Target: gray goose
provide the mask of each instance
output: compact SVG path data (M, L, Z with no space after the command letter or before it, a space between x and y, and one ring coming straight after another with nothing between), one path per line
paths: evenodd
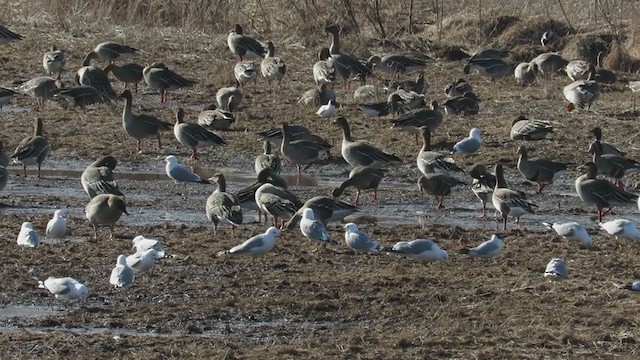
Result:
M243 100L243 94L241 90L236 86L229 87L224 87L219 89L216 93L216 100L219 108L223 110L231 112L235 112L239 107Z
M252 61L238 61L234 66L234 77L237 83L241 87L250 82L252 82L255 87L257 82L258 66Z
M143 53L140 50L126 45L114 42L104 42L97 45L92 52L96 57L110 62L111 63L119 59L123 59L140 56Z
M549 78L561 69L565 69L568 63L560 54L553 52L546 52L548 53L543 53L534 58L531 62L537 65L537 70L544 78Z
M309 208L313 209L316 220L320 221L325 225L329 222L342 220L346 217L359 211L357 207L345 201L331 197L323 196L318 196L307 200L301 208L292 216L290 220L285 223L285 228L291 230L296 227L304 211L304 209Z
M11 100L17 93L13 90L1 87L0 88L0 111L5 106L9 104Z
M463 70L465 74L469 74L471 70L475 70L482 75L489 77L490 81L493 81L498 78L508 76L512 74L513 70L512 66L503 60L499 58L481 58L475 59L472 57L465 66Z
M514 71L514 75L516 79L518 84L524 87L530 85L536 81L537 65L535 62L528 62L530 63L523 62L516 66Z
M227 44L229 48L235 55L239 56L241 62L246 57L258 57L263 58L265 55L265 50L259 42L252 38L243 34L243 29L239 24L235 24L234 29L229 34L227 40Z
M0 43L8 43L13 41L22 40L23 36L13 31L2 25L0 25Z
M286 181L276 174L274 174L272 168L265 168L258 174L256 182L251 185L236 192L235 195L239 200L240 205L243 209L259 211L255 200L255 193L259 187L265 183L271 183L278 187L287 188L287 184Z
M592 162L588 162L581 166L580 170L586 171L586 173L578 177L575 182L576 191L579 197L587 204L596 206L598 211L598 222L601 223L604 215L608 214L615 205L630 203L634 203L638 200L638 196L620 189L611 183L603 179L598 179L597 174L598 170L596 164Z
M103 71L108 75L111 72L117 79L125 84L125 91L129 84L133 84L136 94L138 91L138 83L144 79L143 72L144 68L142 66L135 63L130 63L119 66L112 63L105 67Z
M420 177L418 181L418 186L420 191L436 197L437 203L437 209L445 208L443 203L444 197L450 194L453 187L465 184L455 178L454 178L444 174L435 174L430 164L426 166L427 173Z
M176 112L176 121L173 128L175 137L181 145L190 147L192 151L190 158L193 159L197 159L197 148L216 145L219 146L225 146L226 142L216 134L197 124L187 123L184 122L184 111L182 108L178 108Z
M597 62L596 71L593 80L599 83L604 84L610 85L616 83L618 79L616 73L610 70L606 69L602 67L602 61L604 57L604 52L600 51L597 56Z
M557 33L551 30L544 32L542 36L541 37L541 43L544 48L548 51L552 49L560 39Z
M517 153L519 156L517 167L520 172L527 180L535 182L538 184L537 193L541 193L546 186L551 184L561 176L566 173L567 168L566 164L545 159L529 159L527 147L519 146Z
M547 121L528 119L524 116L521 115L513 120L510 132L510 136L512 140L524 140L531 141L544 139L549 133L553 133L553 127L551 123Z
M461 168L457 166L452 158L446 157L441 153L431 150L431 130L427 127L422 127L420 128L423 138L423 145L418 154L416 162L419 170L425 175L429 174L432 170L438 173L459 172L464 172Z
M257 156L254 163L254 169L257 176L263 169L267 168L271 168L275 174L280 174L282 168L282 164L280 159L277 154L272 154L271 142L265 140L263 144L264 153Z
M161 104L167 101L167 91L185 87L193 86L197 82L185 78L171 70L167 66L162 63L155 62L143 69L143 77L145 81L150 88L159 90L161 100Z
M72 107L79 107L83 110L85 110L86 106L105 102L105 96L96 89L94 87L82 85L78 85L70 88L58 89L54 97L61 98L69 102Z
M322 144L307 140L293 140L287 123L282 123L282 129L283 139L281 145L281 153L284 158L296 165L297 169L298 179L300 178L302 165L309 165L322 159L328 157L328 153L329 147Z
M503 58L509 56L509 51L507 51L491 48L481 48L474 52L469 60L469 61L473 61L489 59L498 59Z
M352 55L342 52L340 47L339 28L335 25L329 25L324 30L332 36L332 41L330 47L330 53L335 63L336 71L337 75L348 80L347 81L346 85L350 87L351 76L358 76L364 78L373 74L371 70Z
M472 92L467 92L462 96L455 97L446 100L442 105L446 113L450 115L460 115L458 116L474 115L478 114L479 110L478 98L476 94Z
M608 154L623 157L627 154L625 152L617 148L611 144L602 141L602 130L600 127L596 127L590 131L595 136L595 140L599 142L602 149L602 154Z
M207 199L205 208L207 217L214 225L214 236L217 235L217 228L220 223L230 224L232 235L234 234L234 230L238 225L242 224L243 218L242 208L241 208L239 199L234 195L226 192L226 181L224 175L220 173L216 173L210 180L217 184L217 188Z
M428 127L432 133L434 131L443 123L443 114L438 110L439 108L437 101L433 100L431 104L431 109L427 108L418 109L407 112L391 122L391 127L400 129L415 134L415 139L417 145L418 143L418 134L422 131L418 130L423 127Z
M33 165L37 164L38 168L38 173L37 177L41 178L41 166L49 151L49 143L47 139L43 137L43 122L41 118L36 118L34 126L34 135L25 137L19 144L14 151L13 155L11 157L14 161L23 165L23 172L25 179L27 176L27 165Z
M592 103L600 97L601 89L597 82L593 78L595 74L595 68L591 64L589 68L587 80L577 80L568 85L563 88L563 93L565 97L569 102L567 106L568 113L572 111L577 107L583 110L586 106L589 111Z
M43 67L48 73L51 78L53 74L57 74L56 80L60 80L62 71L64 71L64 67L66 62L66 58L65 53L59 50L54 46L52 46L50 51L46 52L43 57Z
M286 189L281 187L276 186L270 183L265 183L258 188L255 193L255 201L259 210L265 214L265 223L267 219L266 213L270 215L274 218L274 226L278 225L278 219L282 219L281 224L281 228L284 228L284 218L288 218L294 215L296 212L303 204L298 197Z
M301 140L307 140L322 145L328 149L333 146L325 139L317 135L311 134L307 128L301 125L294 125L288 124L288 128L292 141ZM282 144L283 136L282 127L277 128L272 128L268 130L257 133L261 140L271 142L279 148Z
M405 73L422 69L427 66L427 62L423 60L400 54L392 54L381 57L375 55L370 57L367 62L367 66L371 69L377 69L390 74L395 77Z
M473 179L472 185L471 187L472 191L481 202L482 206L482 214L480 218L486 218L486 204L492 201L492 196L496 183L496 177L488 171L484 165L480 164L474 164L467 169L466 173L470 175Z
M402 105L403 109L408 111L413 110L420 109L426 107L426 97L424 94L413 91L408 91L401 88L390 93L387 99L388 102L391 102L393 96L398 95L402 101Z
M231 112L218 108L215 103L211 103L203 108L203 109L198 116L198 124L205 127L209 127L216 130L228 130L233 123L235 123L235 117Z
M360 105L357 107L361 110L365 117L374 117L385 116L391 114L397 114L402 112L402 100L399 94L393 94L389 99L389 101L377 103Z
M401 162L402 160L398 157L392 154L387 153L379 149L370 143L363 141L357 141L352 138L348 122L344 117L340 117L333 122L342 128L343 136L341 148L341 153L346 162L353 167L362 166L380 166L389 164L395 162Z
M463 78L459 78L458 80L446 86L444 91L448 98L453 98L457 97L462 96L466 93L473 93L473 89L471 85Z
M97 227L101 225L105 225L109 227L110 235L110 239L113 240L114 238L113 228L115 224L120 218L123 212L128 215L125 202L121 197L110 194L101 194L92 198L87 205L85 209L86 218L91 222L94 230L94 239L97 239Z
M314 80L317 86L323 84L332 83L336 81L336 71L334 62L331 57L330 52L328 48L322 48L319 52L318 56L319 60L314 64L313 68L313 72Z
M599 173L609 176L615 180L616 185L623 189L624 189L624 185L621 180L624 175L640 172L640 165L637 161L620 156L608 154L604 154L602 144L596 140L590 144L589 150L587 151L593 155L593 162L595 163Z
M84 59L82 63L82 67L75 73L75 80L78 85L82 85L94 87L98 92L111 99L116 98L116 93L114 91L106 73L101 69L91 65L91 60L97 58L96 52L89 52Z
M326 83L320 83L317 88L313 89L307 91L302 94L298 101L299 105L301 103L307 106L317 106L328 105L329 101L333 101L337 105L335 101L336 97L335 92L331 89L327 88Z
M94 198L99 193L116 195L124 198L124 194L119 190L118 185L113 176L113 171L117 165L117 161L113 156L109 155L99 158L88 166L81 175L81 183L84 190L90 198Z
M356 167L352 169L347 180L341 183L339 187L334 189L332 193L333 197L340 197L346 188L350 187L354 187L357 189L357 193L353 203L357 206L360 196L362 190L373 190L374 194L372 202L374 203L378 201L377 192L378 187L385 174L384 170L375 167L367 166L363 167Z
M265 57L262 61L260 65L262 75L267 81L270 88L272 81L278 81L279 86L286 73L286 65L283 60L279 57L275 57L275 49L274 45L272 41L267 41L267 53Z
M145 114L134 114L132 111L132 95L129 90L125 90L119 97L125 99L125 104L122 117L123 121L123 126L128 135L136 139L137 141L137 151L141 153L141 143L142 139L150 137L156 137L158 142L158 148L161 149L161 140L160 133L163 131L169 131L173 125L163 121L153 116Z
M419 94L423 94L427 93L428 89L428 85L425 78L424 72L421 72L417 75L415 80L393 81L387 82L385 86L386 91L395 91L399 89L403 89L407 91L411 91L415 92Z
M20 86L20 90L25 94L31 97L36 99L36 106L38 110L44 110L45 104L46 99L52 98L55 94L57 92L58 88L56 84L56 80L50 77L37 77L31 79Z
M503 168L501 164L496 164L495 167L496 184L492 196L492 202L495 209L500 213L503 220L503 230L506 230L508 217L509 216L516 217L516 224L519 229L520 217L526 214L533 214L534 212L533 207L538 207L536 205L526 199L526 195L523 192L514 190L508 188L504 176Z

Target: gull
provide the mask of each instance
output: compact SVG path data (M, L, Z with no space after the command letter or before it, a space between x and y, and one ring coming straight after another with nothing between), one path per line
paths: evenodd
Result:
M21 246L28 247L35 249L39 243L38 233L33 229L33 224L29 222L25 222L21 225L21 229L17 238L17 244Z
M337 111L334 100L329 100L328 104L320 106L321 107L317 110L316 114L323 118L329 118L333 117L336 113Z
M599 226L609 234L615 236L637 241L640 241L640 232L636 227L633 222L625 219L617 219L606 222L600 222Z
M592 237L588 234L586 230L583 226L576 222L558 223L549 223L543 222L543 225L550 229L552 229L559 235L565 239L568 240L578 241L582 243L587 246L593 246L593 241Z
M476 128L472 128L470 131L469 136L461 140L454 145L452 149L452 153L472 153L476 152L480 148L481 144L480 130Z
M353 223L349 223L344 226L345 232L345 240L348 246L357 253L365 253L370 252L374 254L377 254L381 251L381 247L366 234L358 229L357 225Z
M138 252L132 255L126 257L126 264L133 269L135 273L143 273L148 271L154 266L155 262L158 257L157 251L153 249L149 249L142 252Z
M254 257L266 254L273 249L276 243L276 238L280 235L280 231L276 228L272 226L267 229L265 233L254 236L240 244L228 250L218 252L217 255L222 256L228 254L245 254Z
M50 277L43 281L39 281L39 288L47 289L50 293L54 294L56 299L68 300L79 299L85 299L88 295L88 290L86 286L74 279L69 277L60 278Z
M46 230L46 238L59 239L66 237L67 226L65 218L64 210L56 210L52 219L47 223Z
M431 261L448 262L448 253L437 245L433 240L420 239L409 241L401 241L396 243L388 253L403 256L420 261Z
M124 288L129 286L133 283L135 275L133 270L127 263L127 257L124 255L119 255L117 259L116 266L112 270L109 282L116 288Z
M479 245L475 247L463 250L462 253L467 254L474 257L487 258L491 258L495 257L499 255L502 249L504 241L496 236L498 235L493 234L490 240L485 241Z
M618 289L628 290L640 292L640 280L635 280L630 284L616 284L614 283Z
M209 180L202 179L199 175L195 174L187 168L182 166L178 163L177 159L174 155L170 155L165 158L166 164L166 175L170 178L175 182L173 188L177 184L181 182L190 182L206 184L210 184Z
M568 278L568 270L564 261L558 258L553 258L547 265L545 270L544 277L549 278L553 280L560 280Z
M137 253L141 253L147 250L152 249L156 250L156 257L157 259L165 257L165 251L163 247L158 240L145 238L143 235L138 235L132 240L133 248L135 248Z
M327 243L336 243L331 240L330 235L323 223L315 218L314 210L311 208L305 208L303 211L302 218L300 221L300 229L303 235L308 239L312 241L317 241Z

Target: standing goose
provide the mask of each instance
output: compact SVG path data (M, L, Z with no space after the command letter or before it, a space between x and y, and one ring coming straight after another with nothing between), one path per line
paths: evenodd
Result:
M569 102L567 106L567 111L571 112L573 110L577 107L583 110L586 105L588 111L590 110L591 104L600 97L601 89L597 82L593 80L595 73L595 68L590 64L587 80L577 80L563 88L563 93L565 97Z
M116 93L114 91L106 73L101 69L91 65L91 60L96 58L96 53L92 52L87 54L82 63L82 67L75 73L75 80L77 84L93 87L106 97L111 98L116 98Z
M119 97L125 99L125 104L123 112L123 126L128 135L136 139L137 141L137 152L140 153L142 151L141 146L142 139L150 137L157 137L158 144L158 148L161 149L161 140L160 133L163 131L167 131L172 128L172 124L163 121L153 116L145 114L134 114L132 111L132 95L129 90L125 90Z
M334 61L331 57L329 49L325 47L320 50L318 55L319 61L316 62L313 67L313 74L314 80L317 86L323 84L332 83L336 81L336 70Z
M52 46L50 51L46 52L43 57L43 67L48 73L51 78L53 74L57 74L56 80L60 80L62 71L64 71L64 67L66 62L66 58L65 53L59 50L54 46Z
M426 169L427 173L419 178L418 183L418 187L420 191L435 196L437 201L437 209L445 208L443 203L444 197L450 194L453 187L464 184L464 183L454 178L444 174L437 174L433 172L433 168L428 164Z
M640 172L640 163L634 160L615 155L603 154L603 149L601 143L596 140L590 144L588 152L593 154L593 162L595 163L599 173L609 176L615 179L615 184L624 190L624 185L621 180L622 177L628 174Z
M496 177L488 171L484 165L480 164L474 164L465 171L473 178L472 186L471 187L472 191L481 202L482 206L482 214L479 218L486 218L486 204L492 202L492 197L494 189L496 185Z
M625 152L617 148L611 144L602 141L602 130L600 127L596 127L590 131L595 136L595 141L599 142L602 149L602 154L608 154L623 157L627 154Z
M242 224L243 218L242 210L238 198L234 195L226 192L226 181L223 174L217 173L212 178L213 182L217 184L217 188L208 198L206 202L206 214L208 219L214 223L214 236L217 235L217 229L220 222L229 224L231 227L232 236L234 234L234 230L238 225Z
M360 211L357 207L345 201L333 197L321 196L316 196L306 201L302 207L297 211L285 225L287 229L292 230L298 223L305 209L310 208L314 210L315 219L320 220L325 226L328 222L341 221L348 216Z
M239 24L235 24L234 29L229 34L227 40L227 44L229 48L234 54L239 56L241 62L244 57L258 57L263 58L265 55L265 50L259 42L252 38L243 34L243 29Z
M458 116L474 115L478 114L479 110L478 98L476 94L472 92L467 92L462 96L460 96L446 100L442 105L446 113L450 115L460 115Z
M531 141L544 139L549 133L553 133L553 127L551 123L547 121L528 119L521 115L513 120L510 132L510 136L512 140L526 140Z
M34 126L34 135L25 137L19 144L14 151L13 155L11 157L15 162L23 165L23 172L25 179L27 176L27 165L33 165L37 164L38 168L38 173L37 177L41 178L41 166L49 151L49 143L47 139L43 137L43 122L41 118L36 118Z
M427 66L427 62L423 60L409 57L405 55L397 54L390 54L392 55L387 55L381 58L378 56L371 56L367 62L367 66L371 69L377 69L390 74L394 77L396 77L402 74L422 69Z
M281 229L284 227L284 218L289 218L295 214L296 212L303 204L298 197L286 189L281 187L276 186L270 183L265 183L258 188L255 193L255 201L259 210L265 214L265 223L267 219L267 214L272 216L274 219L274 226L278 226L278 219L282 219Z
M44 110L45 104L46 99L52 98L58 89L56 85L56 80L50 77L37 77L31 79L20 86L20 90L25 94L31 97L36 99L36 106L38 110Z
M178 88L189 87L197 83L196 82L185 78L171 70L165 64L156 62L146 67L142 71L145 81L150 88L159 90L162 104L167 101L167 91L178 89Z
M452 158L446 157L441 153L431 150L431 131L429 127L420 127L423 138L423 146L419 152L416 160L418 169L426 176L432 170L438 173L457 172L464 172L461 168L457 166Z
M444 91L448 98L453 98L462 96L466 93L473 93L473 90L470 84L463 78L459 78L458 80L446 86L445 91Z
M342 52L340 47L339 28L335 25L330 25L324 30L332 36L332 41L330 47L330 53L335 63L336 71L337 75L347 80L346 85L350 87L351 76L361 76L366 78L367 76L372 75L371 69L361 63L358 59L351 55Z
M81 175L81 183L83 188L89 197L93 198L99 194L97 193L110 194L125 197L119 189L113 175L113 171L117 165L117 161L113 156L109 155L99 158L88 166Z
M238 84L242 87L247 83L253 81L254 86L256 86L257 77L258 71L258 66L254 62L250 61L239 61L234 66L234 77Z
M283 60L279 57L275 57L275 49L272 41L267 41L267 53L265 57L262 61L260 65L262 75L267 81L270 88L272 81L278 81L279 86L286 73L286 65Z
M255 193L259 187L266 183L271 183L278 187L287 188L287 184L286 181L276 174L274 174L272 168L265 168L257 175L257 181L247 187L237 191L234 195L238 198L240 206L244 209L258 211L259 215L259 223L261 219L261 213L257 210L259 210L255 201Z
M197 159L197 148L216 145L221 146L225 146L226 142L216 134L197 124L189 123L184 123L184 111L182 108L178 108L176 112L176 121L173 128L175 137L179 143L192 149L190 159Z
M417 145L418 143L418 134L422 131L418 130L422 127L427 127L432 132L436 130L443 122L443 114L438 110L439 108L438 103L434 100L431 104L431 109L425 108L413 110L406 113L400 116L391 122L392 124L391 128L398 128L406 131L415 134L415 139Z
M268 141L264 141L263 145L264 153L256 157L254 164L254 169L257 176L263 169L267 168L271 168L275 174L280 174L282 168L282 164L280 159L278 155L272 153L271 143Z
M566 164L560 163L545 159L529 159L527 147L519 146L517 153L519 156L517 167L520 172L527 180L535 182L538 184L537 193L541 193L546 186L551 184L561 176L566 173L567 168Z
M129 85L133 83L136 94L138 91L138 83L144 79L143 72L144 68L136 63L130 63L120 66L111 63L105 67L103 71L108 75L111 72L121 82L125 83L125 91Z
M243 93L239 88L235 86L225 87L219 89L216 94L216 100L219 108L231 112L236 112L242 102L243 98Z
M402 160L398 157L392 154L389 154L381 150L369 143L364 141L356 141L352 138L350 129L347 121L344 117L340 117L333 122L342 128L343 136L341 149L341 153L346 162L353 167L362 166L380 166L396 162L401 162Z
M504 176L503 168L501 164L496 164L495 167L496 185L492 197L492 202L496 210L500 213L503 220L503 230L506 230L508 217L509 215L516 218L516 224L519 229L520 219L522 215L534 213L533 207L538 207L536 205L526 199L524 193L520 191L512 190L508 188Z
M13 31L2 25L0 25L0 43L7 43L23 39L23 36Z
M300 140L307 140L321 145L328 149L333 146L328 141L321 137L312 133L305 127L301 125L293 125L289 124L288 129L291 136L291 141ZM278 146L278 148L282 145L283 135L282 127L275 127L268 130L257 133L262 141L269 141Z
M123 213L129 215L127 211L125 202L121 197L110 194L100 194L91 199L85 209L86 218L91 222L94 230L94 239L97 240L97 227L101 225L109 226L110 238L112 241L114 238L113 228L115 224L120 218Z
M228 130L231 125L235 122L235 117L231 112L218 108L215 103L212 103L206 106L205 106L198 116L198 124L205 127L209 127L216 130Z
M111 63L116 60L139 56L143 53L140 50L126 45L114 42L104 42L97 45L92 52L96 57L110 62Z
M471 70L475 70L482 75L489 77L490 81L493 81L498 78L508 76L512 74L513 70L512 66L503 60L499 58L481 58L475 59L471 58L465 66L463 70L465 74L469 74Z
M543 77L547 78L551 78L552 75L556 73L561 69L565 69L568 63L559 53L549 52L545 53L542 53L529 62L537 65L536 69Z
M373 190L374 194L372 202L374 203L378 200L377 195L377 190L380 183L384 176L384 170L375 167L367 166L362 167L356 167L352 169L347 180L341 183L339 187L334 189L332 193L333 197L340 197L346 188L350 187L354 187L357 189L357 193L353 203L357 206L360 196L362 190Z
M614 205L629 203L634 203L638 200L638 196L620 189L611 183L603 179L598 179L597 174L598 170L596 164L592 162L587 162L578 169L587 172L578 177L575 182L576 191L579 197L587 204L596 206L598 211L598 223L602 222L602 218L611 211Z
M325 159L328 155L329 147L309 140L293 140L287 123L283 123L282 126L283 140L281 146L281 153L284 158L297 166L298 180L301 175L301 169L302 165L309 165L320 160Z
M602 67L602 61L604 57L605 53L602 51L600 51L597 56L597 62L596 71L593 79L597 82L602 84L606 84L610 85L616 83L618 79L616 73L610 70L606 69Z
M519 85L524 86L522 87L528 86L535 82L536 79L537 65L535 62L526 63L522 62L516 67L514 71L514 75Z

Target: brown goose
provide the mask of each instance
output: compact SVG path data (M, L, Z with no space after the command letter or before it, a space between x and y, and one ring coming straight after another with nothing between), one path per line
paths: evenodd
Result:
M448 99L442 105L446 113L450 115L457 115L462 116L471 115L475 115L479 113L479 109L478 98L476 94L472 92L467 92L462 96L460 96Z
M606 154L614 155L622 157L623 157L627 154L625 152L608 143L602 141L602 130L599 126L591 130L591 132L594 136L595 140L599 142L602 148L602 151L603 155Z
M360 195L362 190L373 190L374 194L372 202L374 203L378 201L377 190L380 183L384 176L384 170L369 166L362 167L355 167L350 173L348 179L341 183L339 187L334 189L332 193L333 197L340 197L346 188L350 187L354 187L358 190L354 201L354 205L358 205Z
M101 225L105 225L109 227L110 235L110 239L113 240L114 238L113 228L115 224L120 218L123 213L129 215L124 200L119 196L108 194L100 194L91 199L85 209L86 218L91 222L94 230L94 239L97 239L97 227Z
M587 204L596 206L598 211L598 222L601 223L603 217L610 212L614 205L629 203L634 203L638 200L638 196L620 189L606 180L597 178L597 174L598 170L596 164L592 162L588 162L580 167L580 170L587 172L577 178L575 182L576 191L579 197Z
M302 165L309 165L320 160L325 159L328 155L329 148L322 144L307 140L293 140L287 123L283 123L282 128L283 138L281 146L281 152L283 157L292 163L296 165L297 169L298 179L300 178Z
M459 172L464 172L461 168L457 166L452 158L446 157L441 153L431 150L431 130L427 127L421 127L423 138L423 145L417 157L417 167L425 176L430 173L432 170L438 173Z
M445 208L443 203L444 197L450 194L453 187L465 184L455 178L454 178L444 174L437 174L433 172L433 168L431 166L427 166L427 173L419 178L418 185L420 191L435 196L437 201L437 208L440 209Z
M101 69L91 65L91 60L96 59L98 55L92 51L87 54L82 63L82 67L75 73L75 80L78 85L84 85L93 87L106 97L112 99L116 97L115 91L114 91L106 73Z
M496 210L500 213L503 220L503 230L506 230L508 217L509 216L516 217L516 224L519 229L520 217L528 213L533 214L534 212L533 208L538 206L525 199L527 198L524 193L520 191L512 190L507 187L502 165L496 164L495 168L496 184L492 196L492 202Z
M197 82L185 78L171 70L167 66L162 63L153 63L143 69L143 77L150 88L159 90L162 104L167 101L167 91L174 90L180 88L193 86Z
M473 93L473 90L470 84L463 78L459 78L458 80L448 85L445 89L445 93L448 98L453 98L457 97L462 96L466 93Z
M256 157L254 164L254 169L257 176L264 168L271 168L275 174L280 174L282 167L282 163L278 155L272 153L271 141L264 141L263 146L264 152Z
M230 224L232 236L234 234L234 230L238 225L242 224L243 218L242 209L238 198L234 195L226 192L226 181L224 175L220 173L216 173L210 180L217 184L217 189L207 198L205 210L207 217L214 225L214 236L217 235L217 228L220 223Z
M198 116L198 124L205 127L209 127L216 130L227 130L235 122L235 118L232 112L231 112L218 108L215 103L211 103L203 108L203 109Z
M363 64L358 59L351 55L341 51L339 33L339 28L335 25L329 25L324 30L332 36L332 41L330 47L330 53L335 63L336 71L337 75L347 80L346 85L350 87L351 76L360 76L365 78L373 74L371 70Z
M313 209L316 220L320 221L325 225L329 222L342 220L346 217L359 211L357 207L345 201L333 197L321 196L317 196L306 201L302 207L297 211L285 225L285 228L290 230L294 229L297 225L305 209L309 208Z
M83 188L89 197L93 198L99 194L97 193L111 194L124 197L123 193L119 190L118 185L113 176L113 171L117 164L117 160L112 156L108 155L99 158L88 166L81 175L81 183Z
M160 133L171 129L173 125L163 121L153 116L145 114L134 114L132 110L132 95L129 90L125 90L119 97L125 99L125 104L123 112L123 126L128 135L136 139L137 141L137 152L142 152L141 143L142 139L150 137L157 137L158 144L158 148L161 149L161 142Z
M347 121L344 117L340 117L333 122L342 128L343 136L341 149L341 153L346 162L353 167L362 166L380 166L396 162L401 162L402 160L398 157L392 154L389 154L379 149L370 143L363 141L357 141L352 138L350 129Z
M593 155L593 161L596 165L599 173L609 176L615 179L615 184L624 190L624 185L621 180L622 177L628 174L640 172L640 163L634 160L619 156L607 154L603 154L603 148L600 142L596 140L590 144L588 152Z
M255 193L255 201L259 210L265 214L265 223L267 218L267 214L271 215L274 219L274 226L278 225L278 219L283 219L281 223L281 228L284 228L284 218L289 218L295 214L296 212L303 204L298 197L286 189L274 185L270 183L265 183L258 188Z
M240 205L243 209L259 211L255 200L255 193L258 188L265 183L271 183L278 187L287 188L287 184L285 180L273 172L272 168L265 168L258 174L256 182L251 185L236 192L235 195L239 200Z
M597 82L593 79L595 75L595 69L593 65L589 65L589 70L587 80L577 80L563 88L563 93L565 97L569 102L567 106L568 113L572 111L577 107L583 110L586 106L589 112L592 103L600 97L601 89Z
M37 164L38 168L38 173L37 177L41 178L41 166L49 151L49 144L47 139L43 137L43 122L41 118L35 118L34 135L25 137L16 148L11 158L14 159L14 162L19 163L23 165L23 172L25 179L27 176L26 170L28 165L33 165Z
M275 57L275 50L274 45L272 41L267 41L267 47L268 51L265 57L262 61L260 66L262 75L267 81L270 88L272 81L278 81L278 86L279 86L286 73L286 65L283 60L279 57Z
M471 185L472 191L481 202L482 204L482 214L480 218L486 218L486 204L492 201L492 196L496 183L496 179L494 175L490 173L484 165L480 164L474 164L467 169L466 173L470 175L473 179L472 186Z
M528 119L521 115L513 120L510 133L511 140L526 140L531 141L544 139L549 133L553 133L553 127L551 123L547 121Z
M136 93L138 93L138 83L143 80L143 72L144 68L139 65L134 63L130 63L120 66L111 63L103 70L107 75L111 72L117 79L125 84L125 91L129 84L133 84Z
M543 77L547 78L551 78L551 76L567 66L568 61L562 58L560 54L553 52L547 52L539 55L530 62L537 65L537 70Z
M527 147L519 146L517 153L519 156L517 167L520 172L527 180L535 182L538 184L537 192L541 193L546 186L551 184L561 176L566 173L567 168L566 164L561 163L545 159L529 159Z
M122 44L114 42L104 42L97 45L92 52L98 58L112 62L119 59L124 59L132 57L136 57L142 55L142 51L138 49Z
M434 100L431 104L431 109L425 108L413 110L406 113L391 121L392 125L391 127L401 129L415 134L416 145L418 143L418 134L422 131L418 130L422 127L428 127L432 133L434 131L443 123L443 115L439 110L438 102Z
M263 58L265 55L265 50L259 42L252 38L243 34L243 29L239 24L235 24L234 29L229 34L227 40L227 44L229 48L235 55L239 56L241 62L246 57Z
M331 101L333 101L335 105L336 96L334 91L326 86L326 83L320 83L317 88L309 90L302 94L298 101L299 104L303 104L307 106L320 106L328 104Z
M184 123L184 111L182 108L178 108L176 112L176 121L174 127L174 135L180 144L190 147L192 150L191 159L197 159L197 148L201 147L217 145L218 146L225 146L226 142L216 134L197 124L189 123Z

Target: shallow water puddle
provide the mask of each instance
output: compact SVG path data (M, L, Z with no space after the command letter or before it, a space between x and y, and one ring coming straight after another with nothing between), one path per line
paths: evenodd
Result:
M26 318L41 318L54 315L60 315L64 313L63 309L52 307L30 305L10 305L0 309L0 320L2 320L19 317Z

